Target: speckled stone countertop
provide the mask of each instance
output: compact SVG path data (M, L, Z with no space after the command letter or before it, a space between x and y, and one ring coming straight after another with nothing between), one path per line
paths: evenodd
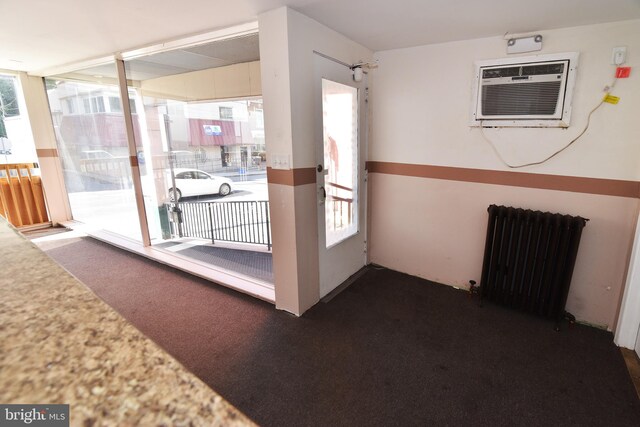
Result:
M0 277L0 403L69 404L71 425L78 426L155 426L207 425L242 426L254 424L135 328L78 281L0 218L0 258L3 262Z

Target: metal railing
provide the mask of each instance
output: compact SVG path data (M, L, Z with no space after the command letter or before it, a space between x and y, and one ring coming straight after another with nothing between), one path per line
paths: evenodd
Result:
M328 209L327 214L331 213L330 217L325 218L330 222L332 230L339 229L351 225L353 220L352 210L353 198L353 189L333 182L326 182L328 192L326 200Z
M213 243L220 241L243 243L262 244L267 245L268 251L272 248L269 214L269 201L231 201L229 202L182 202L165 204L170 220L172 237L193 237L207 239L211 239Z

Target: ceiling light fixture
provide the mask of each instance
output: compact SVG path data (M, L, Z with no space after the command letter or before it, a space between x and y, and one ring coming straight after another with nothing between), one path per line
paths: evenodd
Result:
M507 54L523 53L527 52L538 51L542 49L542 42L543 36L538 34L533 36L518 38L512 38L508 39L507 44Z

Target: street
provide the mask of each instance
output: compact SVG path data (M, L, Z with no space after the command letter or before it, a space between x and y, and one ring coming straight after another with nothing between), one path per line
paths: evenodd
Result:
M180 201L187 202L206 202L215 201L219 202L232 201L268 201L268 197L267 182L266 177L257 180L232 182L232 193L224 197L217 195L207 195L191 197L185 197Z

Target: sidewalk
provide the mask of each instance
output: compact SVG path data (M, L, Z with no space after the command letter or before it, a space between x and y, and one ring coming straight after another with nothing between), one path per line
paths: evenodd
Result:
M221 176L231 179L233 181L249 181L264 178L266 178L266 169L250 170L246 170L243 174L240 168L231 168L224 171L216 172L211 172L212 175Z

